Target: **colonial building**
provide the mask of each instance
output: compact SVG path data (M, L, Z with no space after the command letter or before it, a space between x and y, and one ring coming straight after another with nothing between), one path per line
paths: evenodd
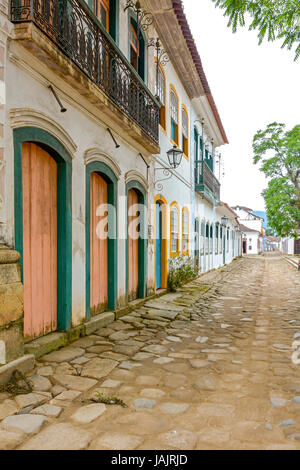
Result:
M264 234L262 224L264 219L257 215L253 213L252 209L245 207L241 206L237 206L232 208L236 212L243 234L243 254L258 254L262 252L262 242Z
M241 254L241 236L236 215L226 204L221 203L220 184L216 176L216 149L228 142L180 1L160 0L139 2L123 0L0 0L1 55L0 190L0 241L15 251L1 258L14 261L14 276L19 301L21 281L24 287L24 316L20 335L28 342L58 330L82 333L82 327L104 312L120 310L130 302L150 295L167 286L168 261L179 255L195 259L200 273L227 263ZM14 335L2 339L1 332L12 321L6 316L0 322L0 362L8 362L6 353ZM172 164L172 149L183 154L180 166Z
M258 254L262 251L261 246L261 233L258 231L250 228L242 224L240 224L240 228L242 232L242 250L243 254L257 255Z

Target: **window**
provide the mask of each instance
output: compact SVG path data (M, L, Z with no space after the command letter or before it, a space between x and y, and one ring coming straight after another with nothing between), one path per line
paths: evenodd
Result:
M201 224L201 235L200 246L201 254L204 254L204 250L205 246L204 248L205 242L204 244L205 236L205 224L203 221Z
M188 157L189 155L189 131L188 116L186 111L184 107L182 109L182 149L185 156Z
M183 208L182 213L182 252L185 256L189 254L189 213L187 208Z
M110 4L109 0L94 0L94 8L95 14L100 21L109 33L109 28L110 8Z
M220 231L219 244L219 253L222 253L223 251L223 229L224 228L220 227Z
M194 153L195 159L194 174L195 184L199 184L199 165L200 167L199 160L199 136L198 132L196 128L194 128Z
M212 254L213 248L212 246L213 242L213 227L211 224L210 229L210 254Z
M134 70L138 70L138 63L139 47L138 42L137 33L133 25L134 24L131 24L130 31L130 59L131 65L136 69Z
M205 247L205 254L208 254L209 252L209 226L207 223L206 228L206 232Z
M215 241L215 254L218 254L218 250L219 246L218 248L219 232L219 225L217 222L216 226Z
M174 143L178 146L179 142L178 135L178 119L179 115L178 106L178 99L174 90L172 88L171 90L170 96L171 112L171 138Z
M160 113L160 124L162 128L166 130L166 83L165 76L162 69L161 70L161 66L158 66L158 76L157 80L158 80L156 87L157 87L156 94L158 97L161 104Z
M179 209L177 203L173 203L171 209L171 219L170 223L171 239L171 257L179 254Z
M199 158L200 156L199 160L202 160L203 158L203 141L201 137L200 138L200 154Z
M131 17L129 34L130 38L130 62L133 67L138 73L143 80L145 79L145 40L142 31L140 31L140 36L138 39L137 30L137 24L135 20Z

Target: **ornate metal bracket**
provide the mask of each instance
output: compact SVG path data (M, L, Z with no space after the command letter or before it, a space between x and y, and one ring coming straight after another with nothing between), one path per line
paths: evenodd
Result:
M166 65L170 60L167 53L161 46L161 44L158 37L156 39L151 37L148 41L147 47L150 48L150 47L154 47L156 51L156 60L157 58L156 65L156 89L158 92L159 86L159 68L160 66L165 67Z
M137 17L138 34L137 34L139 39L139 31L141 30L145 32L152 25L154 21L153 15L150 12L144 11L141 8L140 2L139 1L131 0L127 0L124 10L125 11L130 8L134 11Z
M162 171L165 178L163 178L156 180L156 176L155 179L154 185L156 190L160 192L161 191L163 190L163 186L161 183L161 182L169 179L172 178L173 174L170 170L167 169L162 167L163 168L155 168L155 176L157 171Z
M165 66L170 60L166 51L163 49L159 40L159 38L149 38L147 45L148 49L150 47L155 47L156 53L157 62L162 66L165 67Z

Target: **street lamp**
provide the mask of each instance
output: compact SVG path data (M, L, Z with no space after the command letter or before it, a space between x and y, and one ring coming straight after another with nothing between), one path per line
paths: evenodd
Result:
M221 220L222 224L226 227L229 219L225 216L223 216Z
M174 145L172 149L170 149L167 153L168 160L171 168L174 169L176 169L181 164L183 153L183 151L179 149Z
M179 149L175 146L173 146L173 148L168 151L167 154L168 159L170 168L169 169L165 167L159 168L155 168L155 176L158 171L162 171L164 176L165 177L157 180L155 177L155 186L158 191L162 191L163 187L164 186L160 183L163 181L170 179L173 175L173 173L169 170L174 170L178 168L180 165L182 160L183 152L183 151Z

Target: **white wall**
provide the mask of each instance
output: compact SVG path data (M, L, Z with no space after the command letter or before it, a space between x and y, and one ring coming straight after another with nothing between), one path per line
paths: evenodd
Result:
M126 221L125 193L126 175L133 171L148 190L148 225L153 229L155 221L154 199L157 194L162 194L168 203L168 239L170 239L170 204L176 201L180 208L180 234L182 230L181 224L182 207L188 207L190 214L190 252L192 256L195 248L193 233L195 217L212 224L221 220L222 214L214 207L194 192L194 121L202 117L193 110L192 104L171 62L166 65L165 70L167 79L166 94L166 132L160 128L161 154L150 156L146 148L143 152L150 162L149 178L147 182L147 168L139 153L142 147L133 141L129 141L123 136L115 133L116 140L121 146L117 149L108 132L105 114L99 116L91 103L89 103L61 78L13 41L8 48L5 37L11 35L12 27L6 16L1 13L0 26L6 24L2 32L4 60L5 64L4 77L1 88L3 132L3 169L0 180L1 195L3 202L0 211L0 239L10 246L14 246L14 162L13 129L19 127L34 126L48 130L66 147L72 157L72 317L73 326L79 324L85 317L86 286L85 219L85 184L87 159L93 154L93 158L103 161L114 170L118 180L118 190L119 202L118 219L119 233L125 233ZM171 83L175 88L179 97L179 147L182 147L181 106L185 105L189 118L189 159L183 157L181 166L173 172L173 178L163 182L163 189L159 190L155 186L155 181L163 176L161 171L153 171L167 165L166 153L172 146L170 135L170 87ZM120 303L124 303L126 288L125 238L121 237L118 241L118 298ZM128 12L122 11L126 1L120 0L120 30L119 47L128 58ZM211 252L202 257L201 264L203 271L223 265L223 254L215 251L215 233L212 241ZM148 255L147 282L149 293L154 286L154 245L153 238L148 241ZM146 80L151 91L155 92L155 74L154 51L151 47L147 52L148 71ZM239 252L239 242L230 238L228 250L225 254L225 263L229 263ZM59 90L59 95L67 109L67 113L62 114L49 88L49 82ZM149 32L149 36L156 37L153 27ZM168 257L170 257L170 241L168 242ZM205 129L205 140L210 138ZM182 252L182 245L180 236L180 252ZM230 230L235 227L230 221ZM197 110L201 109L201 100Z
M283 253L292 255L294 254L295 240L292 238L284 238L281 240L281 244L280 249Z
M258 233L254 232L247 232L245 233L247 240L247 254L252 255L256 255L260 253L261 251L261 249L259 249L260 236Z
M253 215L248 213L248 212L240 208L234 208L235 211L238 216L239 222L249 228L253 230L258 230L256 231L261 232L262 226L262 220L253 214Z

